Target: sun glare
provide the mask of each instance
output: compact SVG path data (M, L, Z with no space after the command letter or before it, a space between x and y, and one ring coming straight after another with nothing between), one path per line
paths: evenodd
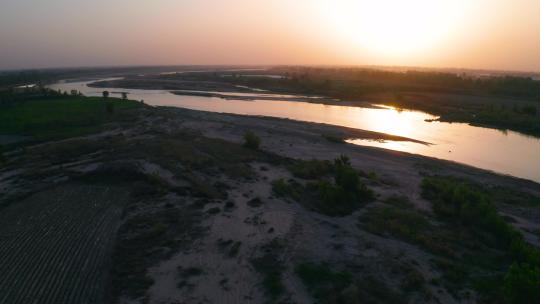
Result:
M470 9L470 1L457 0L451 1L437 0L339 0L337 1L323 1L323 10L335 27L336 34L358 47L392 56L410 56L439 46L461 27L461 22Z

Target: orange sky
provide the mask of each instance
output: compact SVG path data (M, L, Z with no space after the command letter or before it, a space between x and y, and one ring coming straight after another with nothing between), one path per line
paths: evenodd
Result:
M2 0L0 14L0 69L67 66L154 64L287 64L394 65L503 69L540 71L540 0L316 0L220 0L97 0L93 1L53 0L43 1L19 0Z

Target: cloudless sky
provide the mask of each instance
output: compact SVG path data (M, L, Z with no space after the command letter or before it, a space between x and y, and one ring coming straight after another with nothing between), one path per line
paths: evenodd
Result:
M108 65L201 64L292 64L351 65L394 65L501 69L540 71L540 0L267 0L98 0L88 1L66 0L0 0L0 69Z

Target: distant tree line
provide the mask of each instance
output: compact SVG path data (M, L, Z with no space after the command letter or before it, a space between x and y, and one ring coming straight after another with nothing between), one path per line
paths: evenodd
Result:
M297 67L295 68L276 68L275 71L286 76L282 82L292 84L305 90L311 90L323 93L327 93L333 91L338 92L342 95L352 97L370 93L389 92L405 92L412 91L419 92L451 93L481 95L491 95L530 99L540 102L540 81L535 80L531 77L515 76L482 76L459 73L424 71L388 71L371 69L349 68L319 68ZM272 81L277 82L281 80L264 80L258 79L258 81Z
M12 88L0 90L0 105L7 105L23 101L34 99L51 99L66 98L72 96L79 96L82 94L80 92L75 90L70 92L69 93L65 91L63 92L59 90L58 91L43 87L39 86L33 87L35 88L21 89Z

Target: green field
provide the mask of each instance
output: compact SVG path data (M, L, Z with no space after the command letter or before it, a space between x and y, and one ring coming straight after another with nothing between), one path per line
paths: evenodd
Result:
M110 98L109 99L86 97L58 97L58 99L37 99L5 105L0 105L0 135L22 135L29 136L38 141L71 137L92 133L100 130L105 123L116 121L129 120L132 116L132 110L143 106L138 102Z

